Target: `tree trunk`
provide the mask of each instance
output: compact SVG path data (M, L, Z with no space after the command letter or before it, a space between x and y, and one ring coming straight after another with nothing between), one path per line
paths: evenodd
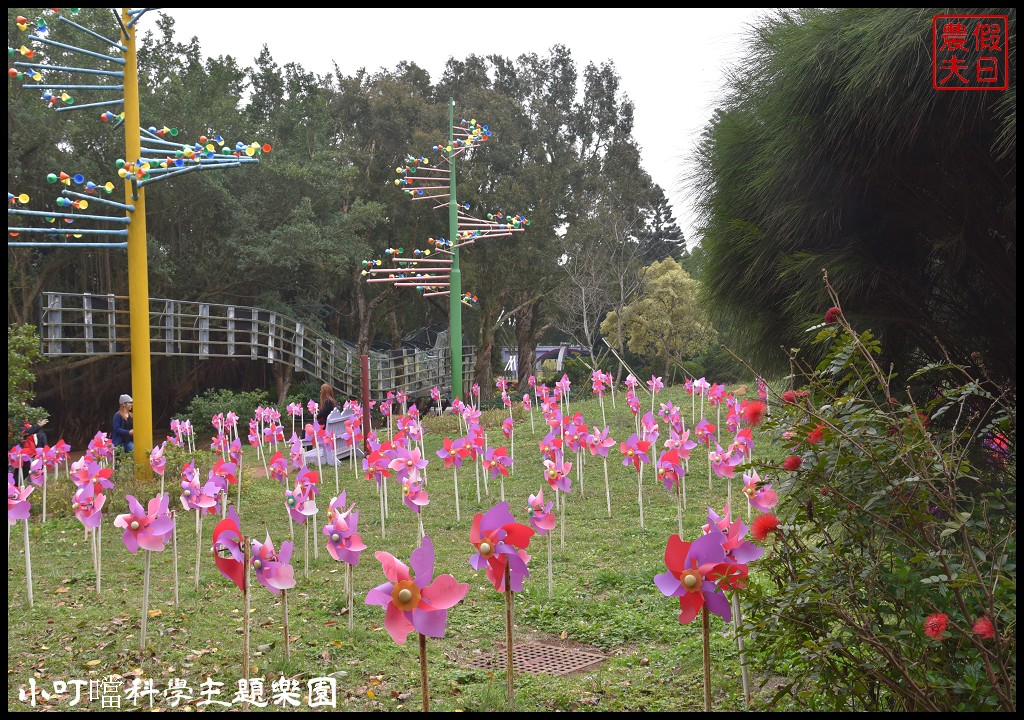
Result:
M292 381L294 368L292 364L276 363L272 363L272 372L277 393L277 404L284 404Z
M528 387L528 379L531 375L535 375L537 334L537 322L538 316L536 303L532 303L521 308L517 314L515 333L517 348L518 388L523 389Z

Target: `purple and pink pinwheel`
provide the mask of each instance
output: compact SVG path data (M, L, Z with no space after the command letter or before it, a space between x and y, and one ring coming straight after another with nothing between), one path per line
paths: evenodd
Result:
M729 452L723 450L719 444L715 441L715 449L709 452L709 461L712 469L717 476L724 478L730 478L734 477L735 471L735 467L743 461L743 453L739 451Z
M719 516L708 506L708 522L703 528L705 533L711 532L713 528L717 528L723 535L722 547L726 554L727 561L745 565L761 557L764 553L764 549L744 539L749 529L738 515L734 521L729 519L730 509L727 503L723 511L724 518Z
M132 494L126 496L129 508L129 513L118 515L114 521L114 525L124 529L122 540L129 552L136 553L140 547L149 551L162 551L173 527L173 522L168 511L168 495L164 493L149 501L145 510Z
M293 568L289 564L293 548L293 542L287 541L281 543L280 552L276 552L268 531L265 543L260 543L254 539L251 540L252 551L251 564L258 581L273 594L278 595L281 591L294 588L296 584Z
M750 506L762 513L767 513L777 506L779 501L778 494L772 488L770 483L763 483L755 469L743 474L743 492L748 498Z
M555 528L556 522L556 516L551 511L554 502L549 501L545 504L542 486L536 495L529 494L527 506L528 520L530 525L538 535L543 536Z
M484 459L484 468L490 472L492 478L497 478L501 475L507 477L509 476L509 469L512 464L512 459L508 456L506 446L495 447L491 446L487 448Z
M414 631L428 637L441 638L446 634L447 610L460 602L468 592L469 584L458 583L452 575L445 574L433 579L435 555L433 544L429 537L424 536L420 546L409 556L412 570L388 552L376 551L375 556L381 563L387 582L367 592L365 603L369 605L377 605L385 608L385 628L396 643L404 644L409 633Z
M166 441L152 449L149 458L150 464L153 472L161 476L164 475L166 468L166 459L164 454L166 443Z
M31 505L27 497L34 491L34 486L26 486L20 487L15 484L13 476L9 471L8 492L8 521L9 525L13 525L20 520L29 520Z
M359 515L354 504L346 509L346 492L342 491L338 497L332 499L328 514L328 522L323 528L323 533L327 538L327 545L328 551L333 559L354 566L358 565L361 552L366 549L358 530L358 523Z
M474 516L470 533L470 540L476 551L470 558L470 565L477 570L486 569L486 577L498 591L505 591L506 567L509 572L509 588L514 592L521 592L524 578L529 576L527 565L530 557L525 551L534 533L534 529L516 522L507 502L500 502L484 514L478 513Z
M572 462L563 462L560 450L558 451L555 459L545 458L543 462L545 466L545 479L553 490L555 490L567 493L571 492L571 478L570 474L572 466Z
M647 464L651 464L651 460L647 453L651 447L651 443L646 441L640 440L634 432L627 440L620 443L620 451L623 456L622 465L627 466L632 465L638 473L642 463Z
M73 496L72 509L75 515L85 528L97 528L102 521L102 508L105 502L105 494L96 490L94 483L89 483L78 488Z
M654 577L654 583L664 595L679 597L680 608L679 623L686 624L693 621L704 607L727 621L731 620L732 613L729 601L722 589L718 580L728 577L738 571L738 567L726 561L726 553L723 547L725 535L716 527L709 533L691 542L684 542L676 533L669 537L664 557L667 571ZM747 570L742 565L742 573Z

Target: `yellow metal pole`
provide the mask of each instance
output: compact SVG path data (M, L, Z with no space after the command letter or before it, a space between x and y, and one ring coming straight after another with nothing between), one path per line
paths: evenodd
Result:
M130 341L132 380L132 396L134 400L134 456L136 477L149 478L151 474L148 458L153 442L149 301L144 188L135 187L130 174L125 179L125 201L135 207L128 229L128 246L127 250L129 291ZM122 8L122 22L127 29L124 77L124 102L125 162L136 163L141 158L140 119L136 38L138 25L129 26L128 8Z

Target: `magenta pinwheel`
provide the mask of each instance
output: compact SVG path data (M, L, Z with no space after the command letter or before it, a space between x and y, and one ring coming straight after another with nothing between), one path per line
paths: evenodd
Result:
M554 502L549 501L545 504L542 486L536 495L529 494L527 506L528 520L530 525L538 535L543 536L555 528L556 522L556 516L551 511Z
M716 383L711 385L707 394L710 406L717 406L723 401L725 393L725 386Z
M662 377L654 376L652 375L651 379L649 380L647 384L652 393L655 393L664 388Z
M685 542L677 535L669 536L664 559L668 571L655 576L654 583L664 595L679 597L680 609L679 622L684 625L695 619L703 607L729 621L732 615L729 601L714 579L721 578L733 571L732 564L726 562L726 553L722 546L726 536L715 527L711 532L691 542Z
M122 540L129 552L135 553L140 548L151 551L162 551L169 533L173 528L173 522L168 512L168 496L164 494L150 500L145 510L132 494L126 496L129 508L129 513L119 515L115 518L114 525L124 529Z
M8 519L9 525L13 525L20 520L29 520L31 505L27 497L34 491L34 486L26 486L20 487L15 484L13 475L9 472L8 491Z
M632 373L628 374L624 384L625 384L628 389L632 390L639 386L640 382Z
M586 435L586 445L592 456L599 456L607 458L609 450L615 445L615 440L609 436L610 428L606 427L599 432Z
M265 543L259 543L256 539L251 540L252 550L251 564L255 572L256 579L273 594L280 594L282 590L286 590L294 588L296 584L293 568L289 565L293 548L293 543L289 541L282 542L280 552L276 552L268 531Z
M451 438L445 437L442 442L442 448L435 453L443 460L443 467L448 468L460 468L465 458L468 456L469 452L465 438L457 438L453 441Z
M470 565L477 570L486 569L486 576L496 590L505 591L506 565L509 572L509 588L514 592L521 592L523 580L530 575L527 566L530 557L525 551L534 532L532 528L516 522L507 502L500 502L484 514L478 513L474 516L470 533L470 540L476 551L470 558Z
M286 483L288 479L288 465L286 460L279 450L272 457L269 466L270 474L273 479L282 483Z
M420 547L413 551L410 557L411 573L409 567L387 552L379 551L374 554L381 563L387 582L374 588L367 593L365 604L385 607L385 628L396 643L404 644L409 633L415 631L429 637L440 638L446 634L447 610L460 602L468 592L469 584L458 583L452 575L443 575L433 578L435 555L433 544L429 537L423 537Z
M421 478L417 475L408 475L402 482L403 503L416 513L420 513L423 507L429 504L429 499L428 494L423 488L423 483Z
M709 447L714 438L716 427L705 419L703 417L697 424L694 429L694 433L697 439Z
M778 494L772 488L770 483L762 483L761 479L755 469L743 474L743 492L748 498L750 506L762 513L767 513L777 506L779 501Z
M686 430L678 432L674 429L670 429L670 438L665 442L666 449L677 450L680 460L685 461L689 460L690 456L691 450L697 447L697 443L690 439L690 431Z
M710 385L703 376L692 383L693 390L700 395L704 396L710 387Z
M201 485L192 459L182 469L182 485L181 500L184 509L199 511L205 509L212 513L217 503L217 497L220 491L218 484L215 480L209 480L205 486Z
M752 431L751 427L743 427L736 434L733 443L730 444L730 451L736 451L750 459L754 446Z
M328 522L323 529L323 533L327 538L328 551L333 559L355 566L359 564L361 551L367 548L358 532L358 523L359 515L354 504L346 509L346 494L343 490L340 495L332 500L328 514Z
M319 474L304 467L299 470L294 489L289 490L285 496L285 502L289 513L294 521L300 524L304 523L308 517L315 515L317 511L314 500L314 496L318 491L317 485L319 478Z
M685 474L685 470L677 450L671 449L663 452L659 458L657 466L657 473L667 489L671 489L676 485L680 483Z
M419 448L408 449L404 448L396 448L389 453L390 459L388 467L394 471L396 479L401 482L405 482L408 478L418 479L421 470L427 467L427 460L421 457Z
M72 499L72 509L75 515L85 528L95 528L99 526L102 520L102 508L105 502L105 494L96 491L94 484L90 483L77 489Z

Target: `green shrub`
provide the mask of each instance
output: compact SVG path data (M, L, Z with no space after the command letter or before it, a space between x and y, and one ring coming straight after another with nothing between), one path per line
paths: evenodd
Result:
M209 389L191 400L177 418L190 420L196 435L197 447L202 446L207 435L211 435L215 432L211 422L213 417L220 413L234 412L239 418L239 435L245 437L248 432L247 422L255 416L255 407L270 405L269 394L263 390L238 392L225 389Z
M825 348L824 359L814 369L804 367L794 352L792 385L801 389L784 404L772 399L776 412L768 427L780 433L801 464L793 471L762 467L761 476L778 474L780 527L757 570L768 578L749 588L747 621L753 647L785 681L775 699L819 711L1013 711L1016 699L1015 391L969 375L967 369L950 363L930 365L900 382L883 370L880 345L869 332L857 332L841 316L835 324L823 325L814 343ZM991 639L972 629L981 616L991 620L995 634ZM924 630L929 617L933 636Z

